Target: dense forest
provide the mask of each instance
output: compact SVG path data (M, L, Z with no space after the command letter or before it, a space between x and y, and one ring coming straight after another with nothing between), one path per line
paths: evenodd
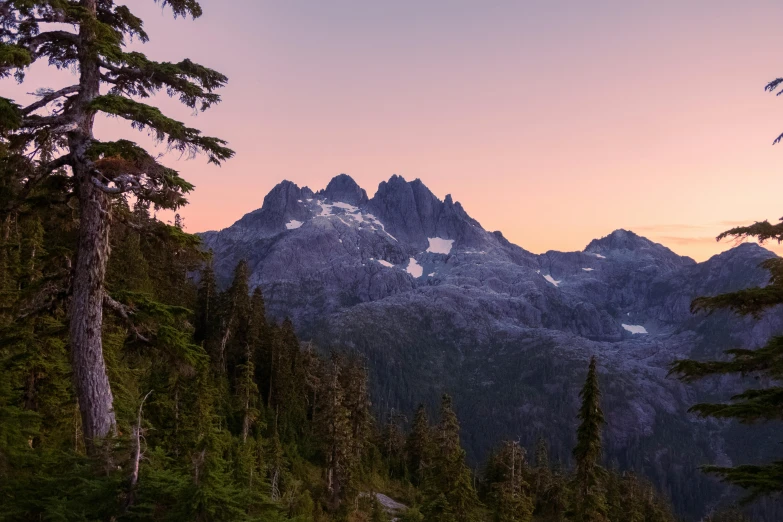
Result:
M446 522L513 521L647 522L675 520L667 500L642 478L607 466L602 456L601 378L595 358L586 362L571 470L549 460L545 438L530 449L511 439L500 444L480 470L469 467L460 440L460 425L449 396L444 394L439 411L391 412L379 420L371 402L366 362L349 350L324 353L316 346L300 342L291 321L276 322L268 319L261 290L249 287L247 265L239 263L229 288L219 291L210 261L198 238L185 232L179 217L169 224L156 218L158 209L177 210L194 187L140 146L127 140L104 142L92 135L96 113L119 117L184 154L204 153L216 165L234 156L226 143L170 118L142 100L162 91L197 111L217 104L226 76L188 60L163 64L124 49L127 37L147 41L142 22L129 9L110 0L8 0L0 3L0 75L24 79L24 70L39 59L78 72L78 84L56 90L40 87L36 102L24 107L0 97L0 373L0 518L4 520L374 520ZM720 365L682 361L674 370L692 379L715 373L762 371L777 379L779 339L758 355L735 350L735 362ZM779 388L739 396L740 405L699 405L696 410L705 415L770 419L779 414ZM779 490L779 463L769 467L712 470L759 495ZM728 306L748 314L781 302L778 285L760 294L742 295L753 303L709 302L703 306ZM196 0L161 0L178 17L202 15ZM713 522L745 520L737 509L712 516ZM758 232L779 239L779 228ZM742 228L737 235L758 233Z
M137 520L386 520L389 515L373 494L382 492L409 507L400 520L619 520L659 521L674 520L664 500L657 496L643 479L599 467L601 418L596 369L593 364L586 384L575 471L549 465L545 439L529 452L513 440L503 443L480 471L468 468L460 443L459 422L446 395L439 413L418 409L409 420L401 411L375 420L363 361L347 352L321 356L316 348L298 340L290 320L279 324L266 320L262 293L248 288L246 265L238 265L232 286L219 293L210 269L209 256L200 250L198 239L152 217L148 206L137 202L132 209L121 197L112 202L111 254L107 271L107 301L103 334L105 359L114 397L117 431L88 453L73 385L67 337L68 277L78 226L78 216L69 198L57 202L41 191L4 218L0 263L2 288L2 372L5 377L0 394L0 514L6 520ZM5 175L5 194L15 193L13 176Z

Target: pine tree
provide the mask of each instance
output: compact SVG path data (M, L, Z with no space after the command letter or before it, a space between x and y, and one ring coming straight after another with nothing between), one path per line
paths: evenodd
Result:
M757 382L778 383L783 377L783 336L774 336L760 349L733 349L726 352L730 359L726 361L712 361L678 360L672 366L671 373L679 375L681 379L690 382L707 377L720 375L755 376ZM691 303L692 313L703 311L711 313L717 310L727 309L742 316L751 316L757 319L765 312L783 303L783 259L776 257L765 261L760 265L770 273L770 281L766 286L747 289L715 296L698 298ZM726 403L704 403L693 406L691 410L700 416L737 420L744 423L763 421L778 421L783 419L783 387L774 384L766 386L755 387L735 395ZM739 465L734 467L706 466L704 470L719 475L723 480L748 490L747 501L765 495L773 495L783 491L783 460L778 460L766 464L756 465ZM783 242L783 219L773 225L769 221L757 222L748 226L736 227L720 234L716 239L721 240L730 236L740 241L755 237L762 244L770 241ZM783 85L783 77L766 84L765 91L774 92ZM779 143L783 138L783 134L774 139L774 143Z
M550 487L552 479L549 461L548 450L546 441L542 436L537 441L535 455L535 466L533 474L533 486L534 496L539 504L543 501L546 492Z
M406 456L406 440L403 427L407 422L406 417L401 413L393 409L389 413L387 422L383 426L381 445L384 456L388 465L389 473L392 478L402 479L406 478L407 473Z
M596 358L593 356L590 361L588 373L585 383L580 393L582 403L578 416L581 421L577 431L577 444L573 451L573 455L576 462L576 468L574 480L573 504L571 510L571 519L580 522L602 522L606 520L606 499L601 480L602 470L600 466L601 450L601 434L605 420L600 404L600 392L598 382Z
M424 508L424 513L428 520L443 522L450 520L465 522L477 520L480 503L473 485L472 473L465 463L465 452L460 443L460 425L449 395L444 394L441 403L441 419L435 430L433 446L433 473L425 481L425 490L431 500Z
M333 355L330 361L327 365L324 377L324 387L317 416L320 438L322 442L325 464L325 474L328 506L333 510L338 509L345 499L345 493L344 489L350 481L352 449L350 413L345 404L345 394L340 377L343 370L342 362L337 355Z
M232 283L226 292L221 296L222 304L222 314L220 320L220 339L215 356L218 366L218 370L233 380L236 376L236 368L246 351L246 345L251 307L248 283L249 273L247 264L243 259L235 268Z
M345 405L350 413L351 437L353 448L353 461L358 463L368 442L373 426L373 420L371 410L371 402L369 398L368 375L363 360L357 356L350 356L341 375L345 392Z
M217 335L218 325L217 321L219 308L218 293L212 261L211 254L209 259L203 268L200 273L200 280L198 288L195 318L195 340L199 343L205 343L214 341ZM208 352L213 351L205 345Z
M125 51L126 38L134 37L145 43L148 38L141 21L129 9L110 0L42 1L4 2L0 14L0 76L14 75L22 82L27 68L41 58L57 67L79 70L78 83L59 89L38 88L39 100L23 108L7 98L0 98L0 136L14 145L8 150L28 180L17 199L26 197L34 188L46 185L47 178L67 168L72 174L73 185L62 185L59 191L72 191L79 201L79 233L73 273L70 319L70 342L74 379L87 447L114 432L116 423L112 392L103 355L102 332L105 272L109 254L111 199L120 195L130 195L173 210L185 203L184 194L194 188L172 169L162 166L151 154L129 140L99 142L92 132L97 112L126 119L135 129L148 129L172 148L188 153L205 152L211 162L218 164L234 155L220 139L202 136L199 131L163 115L158 109L137 100L164 90L191 108L204 110L221 100L214 91L226 83L226 76L187 60L176 63L157 63L146 58L142 53ZM201 16L201 8L196 0L163 0L162 5L171 7L176 16ZM50 24L71 24L78 32L53 29ZM39 109L51 108L51 115L38 114ZM22 157L28 148L36 151L32 157ZM101 94L101 86L108 87L107 94Z
M534 504L526 477L525 460L525 451L520 445L518 441L507 441L502 444L499 452L494 458L495 475L493 479L491 496L493 504L493 521L498 522L529 522L532 518Z
M406 442L406 451L408 459L408 466L411 476L411 480L414 485L419 486L423 484L430 467L431 449L431 430L426 409L424 405L420 404L417 409L415 414L410 433Z

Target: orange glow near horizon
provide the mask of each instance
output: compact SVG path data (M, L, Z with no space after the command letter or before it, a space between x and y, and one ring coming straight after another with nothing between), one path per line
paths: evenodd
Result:
M136 47L158 61L188 58L226 73L231 78L220 105L197 117L162 94L154 100L166 114L227 140L238 155L220 168L171 155L166 161L197 187L182 215L190 232L224 228L260 205L268 190L285 178L318 191L340 172L349 174L372 196L378 184L396 173L409 180L419 178L441 199L448 193L488 230L501 230L508 239L530 251L577 250L617 228L629 229L700 261L734 245L730 242L715 243L714 236L729 227L783 216L783 145L772 147L772 141L783 129L783 100L763 91L764 84L783 73L777 38L783 13L780 2L666 1L651 3L612 1L500 1L487 5L469 0L288 2L202 0L205 15L195 22L171 19L170 12L147 0L128 3L144 19L152 41ZM66 86L71 72L35 65L22 86L9 79L0 81L3 96L25 102L35 88ZM148 145L152 142L119 120L100 119L96 132L99 138L127 137Z

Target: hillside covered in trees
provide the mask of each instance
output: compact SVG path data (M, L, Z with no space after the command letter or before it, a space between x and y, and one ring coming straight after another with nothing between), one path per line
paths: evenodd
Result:
M403 410L373 405L370 361L336 334L323 347L298 339L296 320L269 314L264 295L245 259L234 259L230 275L217 271L203 238L186 233L178 215L171 224L157 219L158 210L177 211L195 187L143 147L129 140L102 141L94 132L96 115L117 117L185 155L201 154L218 166L235 155L226 142L171 118L144 101L163 92L198 112L220 103L217 91L228 82L225 75L187 59L175 63L154 61L125 47L129 39L149 40L141 19L112 0L7 0L0 3L0 76L24 81L27 68L37 61L76 72L77 84L63 87L38 86L28 106L0 96L0 520L185 520L475 522L571 521L588 522L665 522L675 520L670 495L606 457L603 383L597 358L572 359L572 384L583 379L577 415L558 415L557 423L576 435L565 459L562 438L557 445L557 458L549 458L554 443L544 435L532 446L529 431L496 445L482 463L469 462L453 398L443 393L438 408L431 404ZM497 233L487 233L447 196L441 225L504 252L509 263L533 273L535 261ZM717 373L761 372L777 379L777 340L758 358L737 350L730 366L684 360L674 369L689 380ZM704 415L776 420L779 389L738 395L739 407L704 403L695 408ZM713 468L728 479L762 496L780 489L776 465L758 468ZM598 327L597 342L625 339L639 332L640 325L613 324L609 313L578 306L587 322L569 328ZM353 221L365 223L365 211L332 197L296 211L313 223L316 205L320 224L334 221L331 209L351 210ZM421 226L406 240L434 255L447 255L456 240L429 236ZM750 314L781 302L775 277L761 304L711 303ZM413 289L425 271L412 256L405 271L387 272L390 278ZM196 0L160 0L177 17L200 17L203 11ZM338 333L368 327L348 314L340 323L312 314L307 318ZM393 237L373 215L355 234ZM590 272L580 257L550 264L548 269ZM736 509L719 512L711 505L711 521L739 522L744 516ZM532 291L561 283L539 270ZM668 266L689 264L645 243ZM276 220L273 229L297 230L304 222ZM424 335L404 347L410 354L430 342ZM608 243L640 242L623 230ZM597 243L589 253L598 260L610 246ZM387 251L403 260L408 255L402 246ZM553 420L542 416L535 433ZM395 265L379 256L378 264L389 269ZM779 262L766 264L775 276ZM444 260L429 256L432 267Z
M299 343L290 320L279 324L266 320L262 293L248 290L246 265L240 264L227 291L216 290L208 256L199 249L198 239L151 217L146 206L139 204L132 209L120 198L112 204L113 226L107 277L108 294L103 337L109 379L113 388L117 430L89 455L72 384L66 325L68 269L78 224L68 203L33 197L28 204L5 216L0 257L2 297L0 433L0 517L7 520L373 520L386 520L388 515L371 494L384 493L411 508L400 515L403 520L572 520L580 510L597 509L610 521L630 520L624 514L634 512L640 521L674 521L665 503L643 479L598 468L602 419L589 416L598 405L596 373L593 366L580 435L587 437L574 454L580 465L575 472L550 465L545 439L528 452L513 440L498 447L482 470L466 466L458 420L446 395L439 412L427 412L423 406L408 419L399 411L382 420L374 418L363 359L343 351L322 358L311 345ZM589 507L580 498L580 484L589 484Z

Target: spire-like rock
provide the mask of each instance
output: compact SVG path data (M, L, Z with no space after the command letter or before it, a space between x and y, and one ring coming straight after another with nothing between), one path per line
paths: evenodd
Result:
M347 203L358 207L366 204L369 200L365 191L347 174L340 174L332 179L324 190L320 191L318 195L329 200Z
M369 203L369 207L374 214L378 216L392 234L397 235L419 248L427 249L430 238L439 238L456 241L463 246L482 246L489 236L481 227L479 223L468 216L460 204L453 201L449 194L443 202L419 179L408 182L400 176L394 174L388 181L380 183L378 190Z

